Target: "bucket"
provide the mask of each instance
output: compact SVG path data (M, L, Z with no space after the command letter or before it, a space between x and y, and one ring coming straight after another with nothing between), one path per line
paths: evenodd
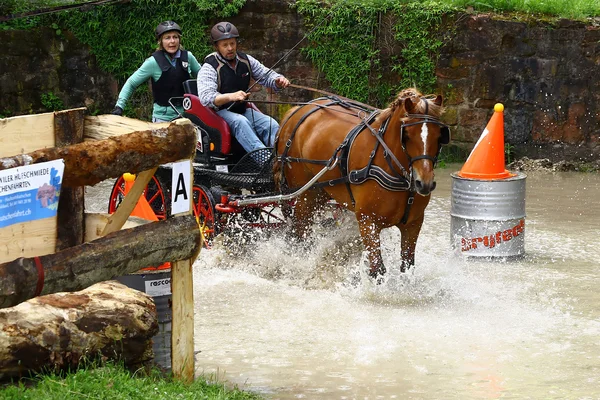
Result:
M171 369L171 343L172 319L171 269L167 270L160 270L148 271L144 270L137 273L117 277L116 280L131 288L144 292L153 298L156 306L158 321L158 332L153 338L153 350L156 364L170 371Z
M478 257L512 259L523 257L525 253L525 184L526 174L518 173L508 178L492 180L481 180L462 177L453 172L452 176L451 207L451 243L455 252L468 257Z

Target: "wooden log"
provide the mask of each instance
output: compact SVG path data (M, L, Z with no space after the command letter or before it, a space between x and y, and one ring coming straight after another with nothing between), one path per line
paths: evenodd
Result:
M153 123L131 118L121 116L106 114L108 115L88 116L85 117L84 132L84 140L103 140L111 137L124 135L136 131L142 131L155 129L163 127L168 127L169 123Z
M157 313L155 305L151 297L142 292L131 289L115 281L100 282L78 293L60 293L38 297L11 308L0 310L0 379L27 377L32 373L77 366L85 358L92 359L100 355L105 358L122 360L127 367L138 367L153 359L152 343L151 338L158 332Z
M190 215L170 219L115 232L93 241L52 254L30 258L21 258L0 265L0 308L11 307L37 295L79 290L95 283L137 271L150 265L159 265L165 262L190 259L199 253L201 245L201 237L197 221L194 216Z
M0 159L0 170L10 168L63 158L65 162L65 168L62 186L67 187L72 187L92 185L109 178L116 178L125 172L136 173L147 170L162 164L192 157L194 153L197 139L193 124L187 118L173 122L166 127L149 130L133 132L129 134L93 142L89 141L61 148L52 148L37 150L31 153Z
M84 208L84 187L61 187L60 200L57 215L58 220L57 225L57 234L56 251L58 251L84 243L85 228L84 221L85 206ZM86 108L79 108L70 110L55 112L54 123L55 147L63 147L83 142L84 130L84 120Z

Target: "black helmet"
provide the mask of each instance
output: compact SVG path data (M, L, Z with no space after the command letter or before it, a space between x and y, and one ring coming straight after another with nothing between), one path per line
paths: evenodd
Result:
M163 22L162 22L156 27L155 32L156 39L158 40L161 36L163 34L170 31L176 31L181 35L182 35L182 31L179 25L173 21L165 21Z
M211 35L211 40L214 42L231 38L239 38L239 33L236 27L232 24L228 22L220 22L212 27L210 35Z

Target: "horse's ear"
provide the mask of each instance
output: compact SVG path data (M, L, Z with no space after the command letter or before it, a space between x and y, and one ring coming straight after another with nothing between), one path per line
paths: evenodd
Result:
M412 101L410 97L408 97L404 99L404 108L406 112L406 113L410 114L414 113L414 111L416 104Z
M438 106L442 106L443 100L443 99L442 95L437 95L437 96L434 100L434 104L436 104Z

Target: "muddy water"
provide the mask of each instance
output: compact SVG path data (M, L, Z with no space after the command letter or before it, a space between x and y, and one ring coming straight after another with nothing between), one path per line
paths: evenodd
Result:
M399 233L394 228L383 233L384 258L391 273L385 285L375 286L362 276L365 261L352 217L344 219L336 226L321 223L315 227L314 241L297 245L280 233L254 240L244 235L232 241L220 238L211 250L203 251L194 266L196 316L195 324L197 373L212 374L244 389L254 390L272 399L492 399L496 398L535 399L600 399L600 252L598 241L600 230L600 175L544 172L527 173L525 259L514 262L465 261L455 256L449 245L451 173L459 168L438 169L438 186L426 212L425 223L417 247L415 273L402 277L392 267L399 264Z

